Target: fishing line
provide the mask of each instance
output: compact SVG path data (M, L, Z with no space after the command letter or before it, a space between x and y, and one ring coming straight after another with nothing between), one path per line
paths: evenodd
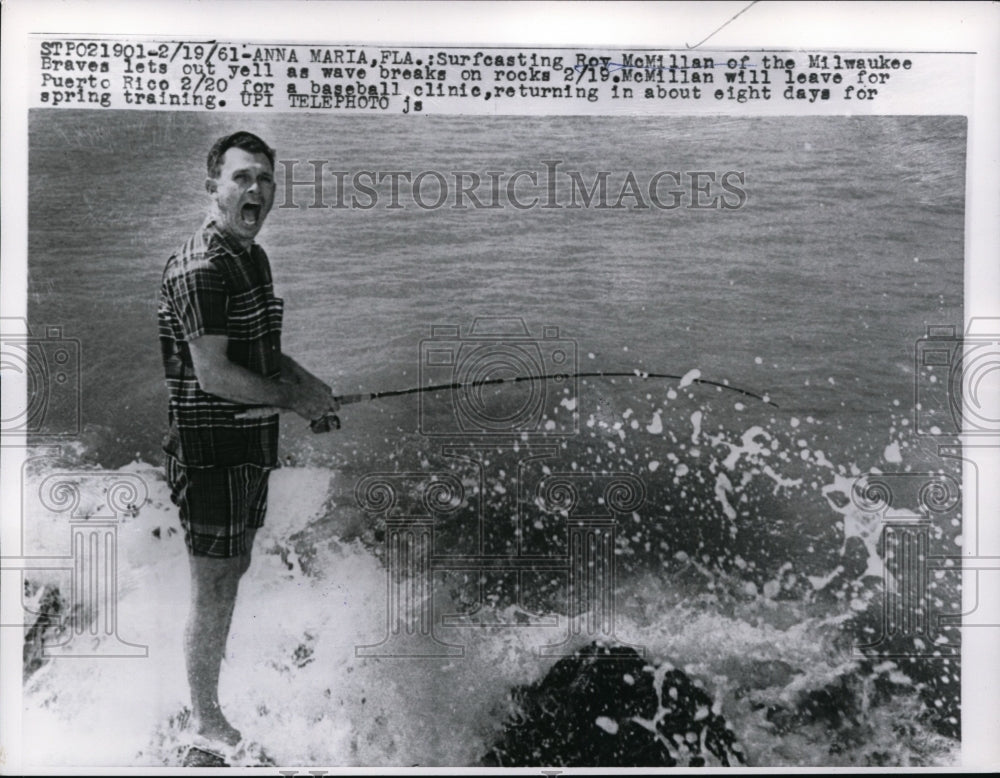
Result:
M408 388L404 389L342 395L335 398L341 406L380 399L423 393L460 389L472 389L483 386L552 380L563 381L572 378L629 378L683 380L684 376L674 374L643 372L592 371L584 372L516 376L512 378L494 378L462 383L457 382ZM738 393L765 403L775 408L780 407L768 398L732 385L708 379L692 378L688 382L711 386ZM334 414L327 414L310 422L310 429L318 433L340 428L339 418ZM262 407L240 414L238 418L260 418L277 413L280 409Z

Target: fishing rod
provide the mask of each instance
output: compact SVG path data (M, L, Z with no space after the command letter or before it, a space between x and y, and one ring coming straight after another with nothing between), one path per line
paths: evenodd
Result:
M365 393L347 394L334 397L340 406L392 397L448 390L477 388L482 386L553 380L565 380L569 378L630 378L683 380L684 376L664 373L642 372L593 371L585 372L516 376L512 378L501 378L483 379L466 383L458 382ZM692 378L688 382L711 386L738 393L765 403L775 408L780 407L768 398L732 385L708 379ZM328 413L310 422L310 427L314 433L328 432L332 429L340 429L340 418L332 413ZM264 406L239 414L239 418L250 419L261 418L278 413L280 409Z

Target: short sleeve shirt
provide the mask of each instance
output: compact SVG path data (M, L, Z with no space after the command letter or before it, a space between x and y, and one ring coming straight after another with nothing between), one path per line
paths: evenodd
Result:
M203 391L194 372L189 342L203 335L222 335L228 338L227 355L230 361L264 377L277 380L280 374L283 301L274 295L268 257L257 243L245 248L221 232L209 220L167 262L163 273L158 312L159 336L169 398L168 414L169 426L163 450L188 467L225 467L251 463L266 468L277 467L278 414L261 419L237 419L237 415L250 407Z

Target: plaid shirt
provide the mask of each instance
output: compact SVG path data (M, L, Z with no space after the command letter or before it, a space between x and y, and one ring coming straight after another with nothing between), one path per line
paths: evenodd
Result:
M253 243L248 250L221 233L209 220L168 260L163 274L158 315L159 335L169 397L169 429L163 449L187 467L225 467L251 463L266 468L277 467L278 414L262 419L235 419L236 414L250 407L202 391L195 374L188 343L201 335L225 335L228 339L227 355L230 361L264 377L277 379L280 373L283 301L274 296L268 259L262 248Z

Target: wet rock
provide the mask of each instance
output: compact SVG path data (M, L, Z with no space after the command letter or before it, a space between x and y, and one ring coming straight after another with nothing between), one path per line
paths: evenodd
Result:
M229 767L228 763L219 755L194 746L192 746L187 751L182 762L182 767L203 767L207 768L218 767Z
M68 608L68 604L61 594L57 586L46 584L38 600L35 621L26 629L23 647L23 680L25 681L46 663L47 659L44 653L46 645L57 643L64 632L65 627L63 620Z
M745 760L734 735L721 715L713 712L713 699L684 672L667 666L654 667L646 663L633 648L594 643L570 656L559 660L541 681L513 692L517 713L507 721L502 734L480 763L486 766L558 765L563 766L692 766L745 764Z
M828 732L856 730L865 727L871 708L886 704L896 696L914 693L914 686L904 674L895 672L896 664L889 661L876 666L867 660L859 660L842 674L820 687L799 690L790 705L772 705L768 707L766 717L777 733L781 734L815 724L821 725Z

